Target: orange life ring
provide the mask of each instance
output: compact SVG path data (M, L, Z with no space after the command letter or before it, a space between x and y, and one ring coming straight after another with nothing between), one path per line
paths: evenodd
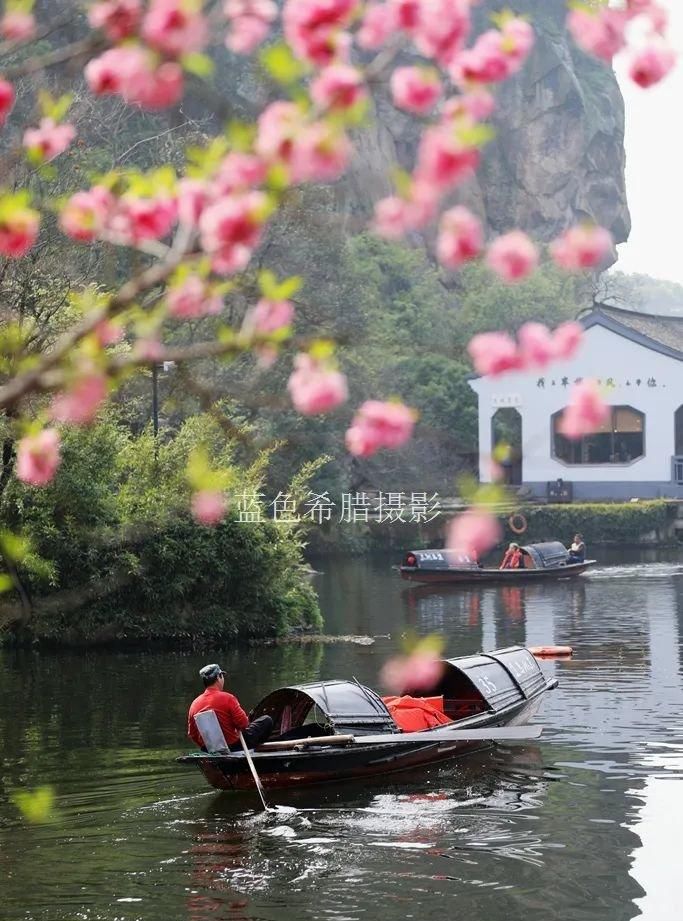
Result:
M508 520L508 524L511 530L516 534L523 534L527 529L527 521L524 515L520 513L513 513Z

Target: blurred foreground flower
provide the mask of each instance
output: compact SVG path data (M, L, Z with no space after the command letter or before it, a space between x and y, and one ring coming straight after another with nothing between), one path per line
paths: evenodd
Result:
M560 432L566 437L573 440L600 429L609 416L610 408L603 400L599 387L594 381L586 380L574 385L570 394L570 401L562 416L560 427Z
M11 796L11 800L17 807L26 821L32 824L49 823L54 817L55 792L51 786L43 786L31 791L27 790L21 790L14 792Z
M438 683L443 672L442 658L444 643L443 636L434 634L418 639L410 637L404 642L405 654L394 657L386 662L380 673L380 680L387 689L397 694L413 693L432 690Z
M48 484L53 478L61 460L60 453L60 435L56 429L45 429L38 434L24 437L19 443L17 454L17 477L24 482L34 486L43 486Z
M449 528L446 543L447 548L472 557L476 559L493 548L502 538L502 529L497 517L490 512L479 509L471 508L454 518Z

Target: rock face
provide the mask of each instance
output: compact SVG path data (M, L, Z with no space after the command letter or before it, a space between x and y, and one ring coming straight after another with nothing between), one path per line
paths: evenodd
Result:
M498 89L498 112L493 120L498 136L487 148L477 177L458 197L482 215L491 232L499 233L519 225L539 240L548 241L573 222L588 218L610 229L617 243L626 240L630 227L624 176L624 104L615 76L609 67L579 51L564 27L567 0L516 0L515 11L528 15L536 31L536 46L521 73ZM366 211L369 203L390 192L387 162L396 162L406 169L413 166L417 135L415 123L395 110L386 97L377 100L375 124L358 139L358 153L351 177L346 184L347 202L350 211ZM487 29L488 15L508 4L486 0L479 9L478 30Z

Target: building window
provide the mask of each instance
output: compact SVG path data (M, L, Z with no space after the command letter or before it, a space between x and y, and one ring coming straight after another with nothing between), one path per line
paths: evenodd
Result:
M612 406L610 415L600 429L577 440L570 440L560 433L562 410L552 415L553 456L564 463L572 465L595 465L626 464L636 460L644 455L644 414L628 406Z

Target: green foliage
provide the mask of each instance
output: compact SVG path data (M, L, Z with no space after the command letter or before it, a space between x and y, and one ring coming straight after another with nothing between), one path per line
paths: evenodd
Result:
M33 601L33 619L21 625L25 635L58 641L77 641L155 637L164 638L201 637L224 638L278 635L291 628L321 624L316 597L303 572L301 539L290 529L269 522L241 523L234 511L215 529L198 526L189 516L190 487L186 475L188 461L199 456L212 471L221 470L230 481L232 495L258 490L268 455L263 453L247 470L235 465L231 446L218 424L208 416L189 417L174 436L158 442L148 431L137 437L109 417L87 429L64 429L64 459L52 484L36 490L12 479L2 498L2 525L9 533L24 535L43 566L22 558L18 572Z
M551 505L527 507L521 509L528 522L527 531L521 536L512 532L506 522L505 535L507 540L517 540L526 543L560 539L566 544L570 543L575 533L581 533L586 543L638 543L649 531L662 531L668 524L669 508L666 502L657 500L634 503L576 503L568 505Z

